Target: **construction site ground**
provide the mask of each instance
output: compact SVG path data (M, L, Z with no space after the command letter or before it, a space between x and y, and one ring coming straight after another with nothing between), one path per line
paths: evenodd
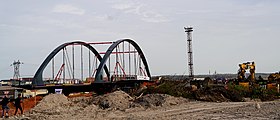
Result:
M35 99L25 100L29 102L33 100L29 105L31 109L28 110L28 107L25 107L25 111L23 115L10 116L9 118L4 118L2 119L19 120L53 120L64 119L75 120L80 119L84 120L101 119L99 120L108 119L120 120L127 119L140 119L144 120L149 119L154 119L158 120L167 119L184 119L193 120L202 119L210 120L214 119L222 120L226 119L233 120L239 119L246 120L280 119L280 101L278 100L263 102L254 101L246 102L206 102L191 100L180 97L175 97L164 94L149 94L138 97L132 97L122 91L115 91L115 92L93 97L88 95L84 96L76 95L69 98L61 94L51 94L46 96L39 102L40 98L35 98L38 102L35 107L32 108L32 104Z

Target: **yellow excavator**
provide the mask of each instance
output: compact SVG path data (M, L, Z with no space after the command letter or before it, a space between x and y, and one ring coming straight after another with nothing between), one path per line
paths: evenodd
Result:
M243 63L239 64L238 77L238 81L239 85L241 85L245 87L249 87L249 85L251 85L255 83L256 83L255 74L255 63L253 62L245 62L247 63ZM249 69L250 73L250 74L247 79L245 76L246 76L246 70Z
M268 80L271 81L279 81L280 79L280 71L279 73L277 72L275 73L273 73L268 76Z
M273 73L268 76L268 81L267 88L270 89L277 89L278 93L279 91L280 77L280 72L275 72L277 73Z

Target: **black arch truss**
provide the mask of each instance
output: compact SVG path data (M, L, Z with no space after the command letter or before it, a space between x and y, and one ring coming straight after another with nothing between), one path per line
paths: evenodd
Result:
M54 56L61 50L67 46L71 45L76 44L82 45L86 47L92 52L93 52L99 61L102 61L102 58L95 48L94 49L91 45L81 41L73 41L75 42L71 42L65 43L59 46L50 53L40 66L38 70L36 72L33 78L32 83L33 87L34 85L37 86L44 85L43 79L42 76L44 70ZM108 77L109 77L109 72L107 66L105 65L104 69Z
M119 40L113 43L108 49L103 57L103 58L100 63L97 69L97 71L95 75L95 81L93 82L97 83L101 83L104 82L103 79L103 68L106 67L106 63L108 59L113 51L120 43L124 42L128 42L135 47L135 48L140 56L140 57L142 60L143 64L144 64L147 75L147 76L151 78L151 76L147 62L142 50L141 49L138 45L137 43L130 39L122 39L120 40ZM110 78L109 76L108 78Z

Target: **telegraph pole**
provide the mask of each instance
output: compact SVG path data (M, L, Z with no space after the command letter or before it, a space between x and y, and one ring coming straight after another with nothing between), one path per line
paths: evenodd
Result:
M188 62L189 72L189 76L190 80L193 80L194 78L193 61L192 46L192 36L193 28L191 27L184 27L185 31L187 35L187 48Z
M19 61L15 61L10 65L13 66L14 66L14 74L13 79L19 80L20 76L19 70L20 64L24 64L18 60Z

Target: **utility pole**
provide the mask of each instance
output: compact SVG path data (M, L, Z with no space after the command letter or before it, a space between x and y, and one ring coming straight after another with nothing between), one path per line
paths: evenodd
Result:
M187 35L187 48L188 62L189 72L189 76L190 80L193 80L194 78L193 61L192 46L192 36L193 28L191 27L184 27L185 31Z
M24 64L18 60L19 61L15 61L9 66L14 66L14 74L13 79L18 80L19 80L20 76L19 70L20 64Z

